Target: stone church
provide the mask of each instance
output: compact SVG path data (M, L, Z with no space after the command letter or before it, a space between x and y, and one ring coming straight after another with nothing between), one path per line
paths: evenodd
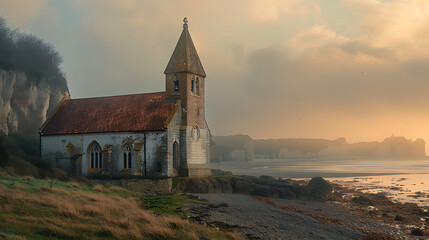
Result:
M210 174L209 162L210 134L205 117L205 79L206 75L190 35L185 17L181 35L164 72L165 76L165 91L161 92L116 96L73 99L66 95L40 129L41 147L41 158L53 167L62 168L71 175L84 175L88 176L101 175L179 176L198 176Z

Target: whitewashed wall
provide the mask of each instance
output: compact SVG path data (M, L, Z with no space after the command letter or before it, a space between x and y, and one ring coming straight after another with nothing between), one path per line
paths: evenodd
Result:
M167 147L168 145L167 152L167 159L166 163L169 165L167 167L168 171L168 176L171 176L173 173L173 145L175 141L179 144L179 151L180 149L180 136L181 116L181 111L176 111L176 112L171 120L167 130L168 134L168 138ZM177 109L181 109L180 107Z
M140 161L142 165L146 167L146 171L147 175L162 175L170 176L174 173L173 166L173 145L175 141L179 144L181 165L194 164L208 164L209 160L209 153L210 139L207 126L200 130L200 139L194 140L192 136L193 127L189 126L185 129L181 129L181 111L176 111L165 131L133 133L116 133L94 134L77 134L50 136L42 136L41 140L42 152L42 160L48 161L52 166L62 168L67 171L70 167L70 158L65 149L70 142L77 148L79 153L83 154L81 158L82 165L81 174L88 175L90 147L95 140L102 148L106 145L112 145L113 147L111 158L111 163L114 167L113 174L118 174L123 168L123 151L122 144L125 139L130 137L134 140L140 139L143 143L146 142L140 153ZM132 150L132 173L135 174L136 170L137 153ZM161 173L157 172L158 166L158 161L161 165Z
M88 174L89 158L90 153L88 148L93 141L97 142L102 148L106 145L112 145L113 149L111 159L111 163L115 165L117 171L123 170L123 154L122 143L126 138L131 137L135 140L140 138L144 143L145 133L110 133L108 134L78 134L68 135L46 136L42 136L41 143L42 160L48 161L52 166L64 168L67 170L69 156L67 155L66 146L70 143L79 149L83 155L82 156L82 174ZM166 159L167 153L168 131L160 131L158 132L146 132L146 166L148 175L152 175L155 174L157 161L160 161L162 166L162 175L168 175L172 173ZM132 173L136 173L136 159L137 155L135 151L132 151ZM144 149L142 149L140 156L142 165L144 163Z
M182 130L182 143L184 146L180 149L186 151L186 155L181 157L183 157L182 161L186 162L188 164L209 164L209 151L208 149L210 145L210 140L209 133L207 129L208 128L200 129L200 136L198 140L193 140L192 134L193 126L186 126L186 130Z

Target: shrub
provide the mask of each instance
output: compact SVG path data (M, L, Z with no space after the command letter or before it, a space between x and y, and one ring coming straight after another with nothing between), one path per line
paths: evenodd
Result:
M12 156L7 167L8 170L12 173L16 174L20 176L26 176L39 177L40 175L40 170L32 164L29 162L22 159L18 157Z
M9 154L5 147L4 148L3 142L3 138L5 137L0 137L0 167L4 168L8 163L9 161Z
M59 180L62 181L69 181L69 178L66 173L63 169L55 168L53 170L53 176L54 178Z
M19 32L18 30L11 30L7 24L6 19L0 17L0 68L6 70L13 70L26 73L30 81L38 81L43 78L56 84L63 88L67 89L67 84L60 67L63 60L62 58L52 45L47 43L43 40L33 35Z
M81 184L88 186L92 186L92 184L90 180L91 179L86 178L88 177L81 176L78 176L74 177L75 180Z
M322 178L320 177L315 177L311 179L307 185L307 188L311 189L309 190L317 191L323 193L329 193L331 192L333 188L331 184Z

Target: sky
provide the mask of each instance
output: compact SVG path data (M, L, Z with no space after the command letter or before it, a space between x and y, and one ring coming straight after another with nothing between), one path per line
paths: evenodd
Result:
M34 34L52 44L64 58L62 67L67 79L72 98L164 91L164 71L181 32L184 16L189 19L189 30L206 72L206 116L211 132L215 135L248 134L254 139L285 138L333 138L344 137L350 142L382 140L392 135L429 140L429 0L219 0L215 1L187 0L174 1L112 0L0 0L0 15L7 19L10 27Z

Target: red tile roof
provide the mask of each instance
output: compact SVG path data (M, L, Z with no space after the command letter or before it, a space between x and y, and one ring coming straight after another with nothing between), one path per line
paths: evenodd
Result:
M172 114L175 108L175 102L165 102L165 92L153 93L118 96L77 99L68 99L63 103L42 130L41 135L56 135L63 134L86 133L121 132L152 131L165 129Z

